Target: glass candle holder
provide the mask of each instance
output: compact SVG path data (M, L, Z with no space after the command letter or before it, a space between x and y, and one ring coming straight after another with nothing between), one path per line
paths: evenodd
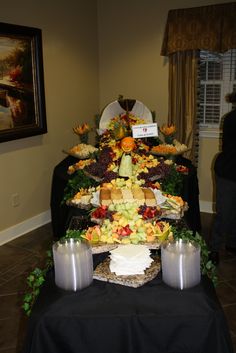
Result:
M163 281L168 285L175 288L181 289L186 289L192 287L200 283L201 278L200 263L200 249L199 245L194 242L184 241L180 239L174 242L166 242L162 245L161 250L162 274Z

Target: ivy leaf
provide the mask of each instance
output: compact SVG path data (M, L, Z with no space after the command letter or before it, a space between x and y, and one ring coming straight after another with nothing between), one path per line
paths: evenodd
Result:
M40 288L44 282L47 271L52 267L52 253L50 249L47 253L48 254L48 258L46 260L46 265L44 269L36 268L31 272L27 278L27 283L29 288L30 288L29 292L24 295L23 299L23 303L22 307L25 312L27 316L30 316L32 308L36 299L40 292Z
M45 280L43 276L40 276L35 282L35 286L38 287L39 287L43 284Z
M25 303L29 303L32 299L32 295L30 294L26 294L24 297L24 301Z
M213 264L212 261L208 261L206 264L206 269L209 270L211 269Z
M29 304L25 302L22 307L26 312L29 310L30 306Z

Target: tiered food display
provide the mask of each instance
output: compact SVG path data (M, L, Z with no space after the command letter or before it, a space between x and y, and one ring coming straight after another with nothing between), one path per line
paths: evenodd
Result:
M106 244L146 244L150 247L159 247L161 242L172 237L171 227L169 219L180 219L189 206L180 196L183 174L188 172L186 167L178 165L171 160L166 158L155 156L155 151L161 143L158 138L150 143L150 139L134 139L131 135L132 125L145 123L146 121L128 113L112 118L107 127L100 136L97 149L90 145L80 144L71 149L74 151L79 150L83 157L76 163L68 168L68 173L73 176L66 190L65 200L68 205L89 210L92 225L82 230L81 236L89 241L94 248Z
M207 275L217 284L217 279L215 267L208 259L209 252L206 243L199 234L194 234L179 221L188 207L187 203L181 197L184 177L189 172L186 166L177 164L174 156L181 154L188 148L174 139L175 125L166 125L161 127L160 131L164 137L164 142L158 138L133 139L131 131L132 125L152 123L152 115L150 111L139 103L135 109L146 114L146 119L140 118L128 111L122 113L108 119L110 114L102 115L98 131L99 143L94 147L88 143L88 134L91 129L88 124L77 125L73 130L75 134L79 136L80 143L66 152L79 160L68 168L69 180L64 192L63 202L72 207L80 208L81 218L73 217L66 234L61 235L62 245L66 238L85 238L91 245L93 253L110 252L109 256L96 267L93 278L129 286L137 287L153 279L160 270L160 260L155 251L151 253L151 249L158 249L164 240L169 239L190 241L197 242L201 248L201 272ZM24 309L27 315L31 314L32 307L39 293L39 288L45 280L48 269L54 265L49 251L48 258L44 269L36 269L28 276L27 281L30 290L24 297ZM137 270L137 260L135 265L131 265L136 257L131 256L130 247L137 250L141 247L141 259L144 260L144 247L148 254L149 263L142 266L142 275ZM114 261L114 253L119 250L118 261ZM127 262L132 271L133 276L127 272ZM121 251L126 251L126 257L121 255ZM108 106L114 113L113 105ZM114 262L117 268L114 271Z

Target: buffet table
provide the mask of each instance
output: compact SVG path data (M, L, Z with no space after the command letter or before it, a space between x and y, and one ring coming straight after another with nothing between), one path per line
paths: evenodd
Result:
M65 291L56 287L54 283L54 274L51 270L41 291L30 318L27 338L24 353L112 353L194 353L206 353L210 352L219 353L229 353L233 352L232 344L225 317L216 295L213 285L208 278L203 277L200 285L193 288L181 291L169 287L162 282L161 274L140 288L135 288L94 280L90 286L78 292ZM95 265L107 254L93 256Z
M64 194L64 190L68 181L72 176L67 173L68 167L78 161L78 159L72 156L68 156L55 166L53 173L51 189L51 213L53 233L55 238L59 238L64 235L69 225L70 221L73 216L77 216L83 214L83 210L65 205L60 205ZM185 220L189 228L193 231L198 231L201 229L201 225L199 203L199 194L198 181L196 169L188 159L179 156L176 161L178 163L188 167L189 171L188 175L184 176L183 190L181 195L184 200L188 202L189 209L185 214Z

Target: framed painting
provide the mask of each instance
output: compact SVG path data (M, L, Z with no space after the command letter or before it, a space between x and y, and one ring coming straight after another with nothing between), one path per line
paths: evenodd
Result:
M23 138L31 136L43 134L47 132L45 101L44 84L42 44L42 34L40 29L16 25L12 24L0 23L0 142Z

